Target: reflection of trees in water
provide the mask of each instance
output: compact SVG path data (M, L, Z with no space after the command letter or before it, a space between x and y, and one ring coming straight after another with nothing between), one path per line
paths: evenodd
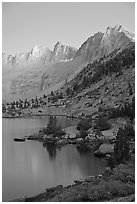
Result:
M56 158L57 150L61 150L61 147L57 147L55 144L49 143L43 143L43 147L46 147L47 151L49 155L49 157L52 161L53 160Z
M81 147L77 146L77 150L79 153L81 157L86 157L90 152L91 154L91 150L89 148L85 147Z

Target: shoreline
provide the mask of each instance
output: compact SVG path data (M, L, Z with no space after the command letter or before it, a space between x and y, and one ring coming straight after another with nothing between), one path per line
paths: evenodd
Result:
M83 119L80 117L79 117L72 115L74 116L67 115L63 114L65 115L61 114L36 114L34 115L17 116L2 116L2 118L13 119L19 118L17 119L26 118L32 118L37 117L35 118L42 117L47 116L45 117L50 116L65 117L69 119L79 119L77 120ZM83 118L84 119L84 116Z
M127 173L127 182L125 185L125 178L122 182L118 174L123 174L128 167L129 167L129 169L133 171L134 169L134 165L133 161L130 160L129 165L128 163L122 164L119 165L112 170L110 167L106 167L103 173L98 175L93 176L89 176L85 178L74 180L72 184L70 185L65 186L61 185L62 184L53 187L47 188L42 192L36 195L32 196L25 196L21 198L17 198L10 201L8 202L123 202L131 202L135 201L135 186L134 181L132 182L129 180L134 180L134 176ZM126 185L126 188L123 187Z
M25 196L21 198L17 198L13 200L7 202L34 202L31 200L33 200L37 199L35 198L38 197L43 194L45 194L47 198L48 198L48 197L50 194L51 193L58 190L59 189L61 190L71 188L69 187L73 187L79 185L80 185L85 182L89 182L93 179L94 181L94 179L98 179L102 177L102 174L98 174L100 175L90 176L88 176L84 178L80 178L73 181L73 183L66 186L64 186L61 184L59 184L59 185L48 188L45 188L45 191L42 193L32 196L28 197L29 196Z

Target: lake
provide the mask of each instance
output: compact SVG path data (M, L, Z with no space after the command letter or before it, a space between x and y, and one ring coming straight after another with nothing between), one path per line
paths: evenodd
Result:
M42 118L34 119L30 119L2 119L2 201L7 201L12 200L16 198L27 196L32 196L42 192L47 188L62 184L65 186L73 183L74 179L84 178L90 175L95 175L100 173L104 170L105 166L105 160L103 159L94 157L92 152L87 150L88 151L81 152L77 149L75 145L67 145L59 148L53 145L49 145L43 146L43 144L37 141L31 141L27 140L24 142L14 142L13 139L15 137L23 137L32 133L36 132L40 129L46 126L48 118ZM59 121L63 128L78 124L77 121L68 119L64 117L59 117Z

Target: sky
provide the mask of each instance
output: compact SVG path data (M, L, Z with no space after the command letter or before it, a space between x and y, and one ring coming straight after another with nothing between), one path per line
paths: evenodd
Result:
M69 45L74 47L79 48L84 41L89 37L95 33L99 31L104 33L108 26L114 27L115 25L120 24L127 29L135 33L135 3L131 2L130 3L126 2L113 2L115 3L109 2L102 3L96 2L97 3L89 2L86 3L82 2L68 2L70 3L62 2L50 2L52 3L45 2L39 3L33 2L29 3L25 2L2 2L2 51L8 54L16 54L22 52L27 52L31 50L34 45L42 45L47 47L52 50L56 42L59 41L66 45Z

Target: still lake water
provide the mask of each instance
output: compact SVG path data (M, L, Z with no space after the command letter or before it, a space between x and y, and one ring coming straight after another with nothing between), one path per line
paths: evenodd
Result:
M105 167L105 163L104 159L95 158L90 151L79 152L75 145L67 145L57 149L54 145L43 146L43 144L37 141L30 141L26 140L25 142L14 142L13 139L15 137L23 137L37 131L41 128L45 127L47 123L47 118L40 118L38 119L3 119L2 122L2 200L5 201L13 200L13 199L25 196L32 196L42 192L48 187L52 187L61 184L65 186L66 185L72 184L75 179L82 178L86 177L90 175L95 175L101 173ZM67 127L72 125L76 125L77 122L63 117L58 117L63 127Z

